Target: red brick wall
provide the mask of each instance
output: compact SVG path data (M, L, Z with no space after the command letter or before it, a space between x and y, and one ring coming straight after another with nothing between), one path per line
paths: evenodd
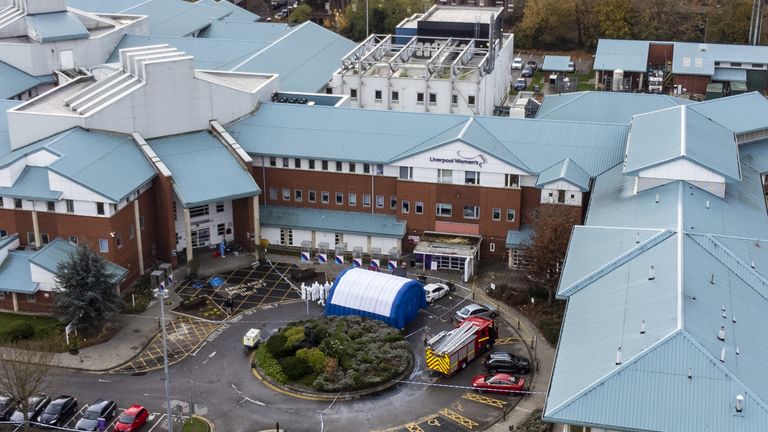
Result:
M242 246L249 251L255 250L255 242L248 237L253 234L254 219L252 199L251 197L232 200L233 214L233 225L235 242Z
M35 296L35 302L28 302L26 294L17 294L18 308L18 312L35 313L44 313L46 314L55 312L55 308L53 300L53 293L48 292L38 291ZM5 293L5 299L0 300L0 310L10 311L13 312L13 302L11 293Z
M176 245L176 232L173 214L174 210L174 197L171 180L172 179L159 175L155 178L153 186L155 203L154 204L155 211L154 215L156 250L160 259L165 262L172 262L175 266L177 262L177 257L172 257L172 251L175 251Z
M706 94L706 88L710 81L710 76L682 75L674 75L673 80L675 85L681 84L685 90L686 89L688 93Z

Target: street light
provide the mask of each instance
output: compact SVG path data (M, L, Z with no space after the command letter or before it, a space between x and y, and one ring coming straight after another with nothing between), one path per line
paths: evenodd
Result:
M161 323L163 346L163 359L165 382L165 394L167 409L168 431L173 432L172 412L170 394L170 384L168 366L167 339L167 335L165 323L164 304L166 296L165 281L162 281L158 291L158 296L161 303Z

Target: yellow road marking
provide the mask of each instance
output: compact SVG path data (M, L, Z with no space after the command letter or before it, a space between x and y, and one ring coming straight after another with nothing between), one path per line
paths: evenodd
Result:
M496 399L470 392L468 392L461 396L462 398L473 401L481 403L498 408L503 408L508 403L502 400Z
M255 377L263 384L272 390L288 396L306 400L318 401L322 401L333 400L334 396L327 397L323 397L309 396L291 392L287 390L281 388L274 385L262 377L255 368L251 368L252 372Z
M449 419L469 429L472 429L480 424L455 412L451 410L447 409L443 409L439 411L439 413Z

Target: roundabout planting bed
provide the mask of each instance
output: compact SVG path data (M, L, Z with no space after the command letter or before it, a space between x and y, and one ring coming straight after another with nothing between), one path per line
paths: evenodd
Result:
M272 381L306 391L321 392L351 392L379 387L397 379L410 367L412 355L409 346L399 331L379 321L353 316L325 318L295 322L283 328L258 347L254 357L257 367Z

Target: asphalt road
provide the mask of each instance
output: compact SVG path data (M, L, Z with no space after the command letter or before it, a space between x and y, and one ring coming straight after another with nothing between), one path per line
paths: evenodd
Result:
M291 431L423 430L475 430L496 421L501 415L503 409L516 401L515 397L493 395L477 401L477 396L466 388L472 376L482 372L481 360L474 361L463 371L449 378L435 376L425 369L423 358L423 328L428 325L430 334L452 326L449 317L457 305L468 302L455 294L438 300L421 314L405 331L417 357L416 367L407 382L381 394L352 401L324 401L304 400L269 389L254 377L242 349L241 336L251 327L261 328L266 337L289 322L322 314L322 309L315 304L295 303L263 306L241 315L210 336L204 345L193 355L170 368L172 399L187 407L190 400L195 404L197 413L209 417L220 431L256 431L272 427L279 423L282 428ZM141 376L94 374L62 369L55 372L57 380L51 394L65 393L75 395L83 405L97 398L115 399L121 408L135 403L143 404L149 411L165 413L163 373L159 370ZM501 336L511 336L511 329L502 327ZM151 431L165 430L165 424L160 424ZM514 351L522 351L520 346L507 346Z

